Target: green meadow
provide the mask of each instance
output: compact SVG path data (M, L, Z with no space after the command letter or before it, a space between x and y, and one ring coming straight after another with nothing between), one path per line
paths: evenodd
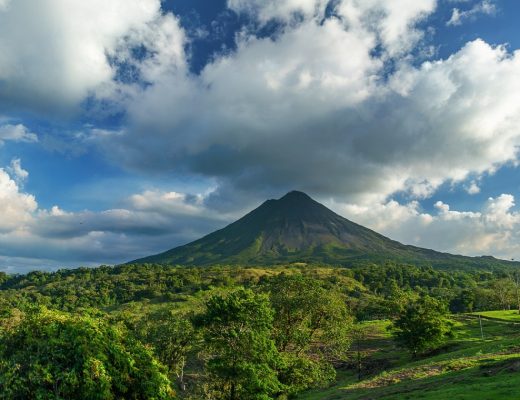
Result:
M415 360L394 344L389 333L390 321L373 321L366 323L373 333L362 344L362 375L360 381L355 371L345 368L338 376L337 382L329 388L309 391L299 396L300 400L373 399L454 399L518 399L520 384L520 325L514 322L520 320L519 311L488 311L484 312L453 316L455 337L435 352ZM482 331L484 335L482 339L478 314L482 314ZM351 352L351 359L357 358L355 352Z

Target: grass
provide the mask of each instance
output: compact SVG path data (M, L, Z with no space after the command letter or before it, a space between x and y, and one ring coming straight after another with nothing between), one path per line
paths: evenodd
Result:
M501 310L497 311L486 311L475 313L471 313L478 316L480 314L483 318L501 320L511 322L520 322L520 315L518 310Z
M403 350L395 346L390 337L387 328L389 321L374 321L367 324L370 333L360 347L365 356L363 361L364 367L362 379L358 381L354 366L349 366L338 373L337 382L327 389L308 391L297 398L301 400L378 399L400 400L405 399L454 399L518 399L520 384L520 327L514 321L520 321L514 313L509 311L483 312L482 327L485 335L482 341L479 320L475 314L453 316L455 338L440 349L415 361Z

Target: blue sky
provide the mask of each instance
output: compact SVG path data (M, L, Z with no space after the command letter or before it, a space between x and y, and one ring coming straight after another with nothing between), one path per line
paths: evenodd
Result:
M462 254L520 258L520 214L514 201L520 197L520 172L517 165L520 136L520 37L517 26L520 4L514 0L264 0L125 0L59 1L0 0L0 269L12 272L122 262L180 245L231 222L267 198L279 197L292 189L301 189L346 217L402 242Z

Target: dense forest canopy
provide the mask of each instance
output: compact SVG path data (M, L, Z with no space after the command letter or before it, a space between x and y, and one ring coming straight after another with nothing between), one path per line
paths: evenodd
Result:
M518 272L509 269L452 271L388 263L383 265L370 264L349 268L320 265L295 264L269 267L243 267L235 266L189 267L141 264L47 272L37 271L24 275L0 275L0 314L1 318L0 383L14 389L2 398L50 393L67 397L67 393L89 393L85 387L104 387L99 398L116 398L126 391L146 393L147 387L131 388L136 379L156 382L157 393L134 398L169 398L248 399L289 398L307 389L326 385L335 380L336 366L351 362L348 353L363 321L382 319L394 321L394 335L397 343L415 355L442 345L450 333L449 313L518 308ZM144 365L138 371L148 376L133 378L125 363L135 364L135 357ZM88 335L98 347L70 345L84 341ZM72 376L56 379L63 371L72 369ZM76 360L73 366L67 364L70 355ZM63 359L58 356L49 358L48 354L66 354ZM34 353L47 356L36 360ZM104 381L103 374L108 374L111 378Z

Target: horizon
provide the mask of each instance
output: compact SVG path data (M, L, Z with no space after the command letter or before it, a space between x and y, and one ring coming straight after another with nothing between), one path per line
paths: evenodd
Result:
M264 201L298 189L341 216L404 244L469 256L489 255L503 260L520 259L520 212L514 200L520 197L518 148L520 141L520 33L515 16L519 15L520 4L509 0L402 0L394 1L318 0L292 1L230 0L126 1L122 0L58 1L0 0L0 255L0 271L12 273L121 263L186 244L233 222Z

